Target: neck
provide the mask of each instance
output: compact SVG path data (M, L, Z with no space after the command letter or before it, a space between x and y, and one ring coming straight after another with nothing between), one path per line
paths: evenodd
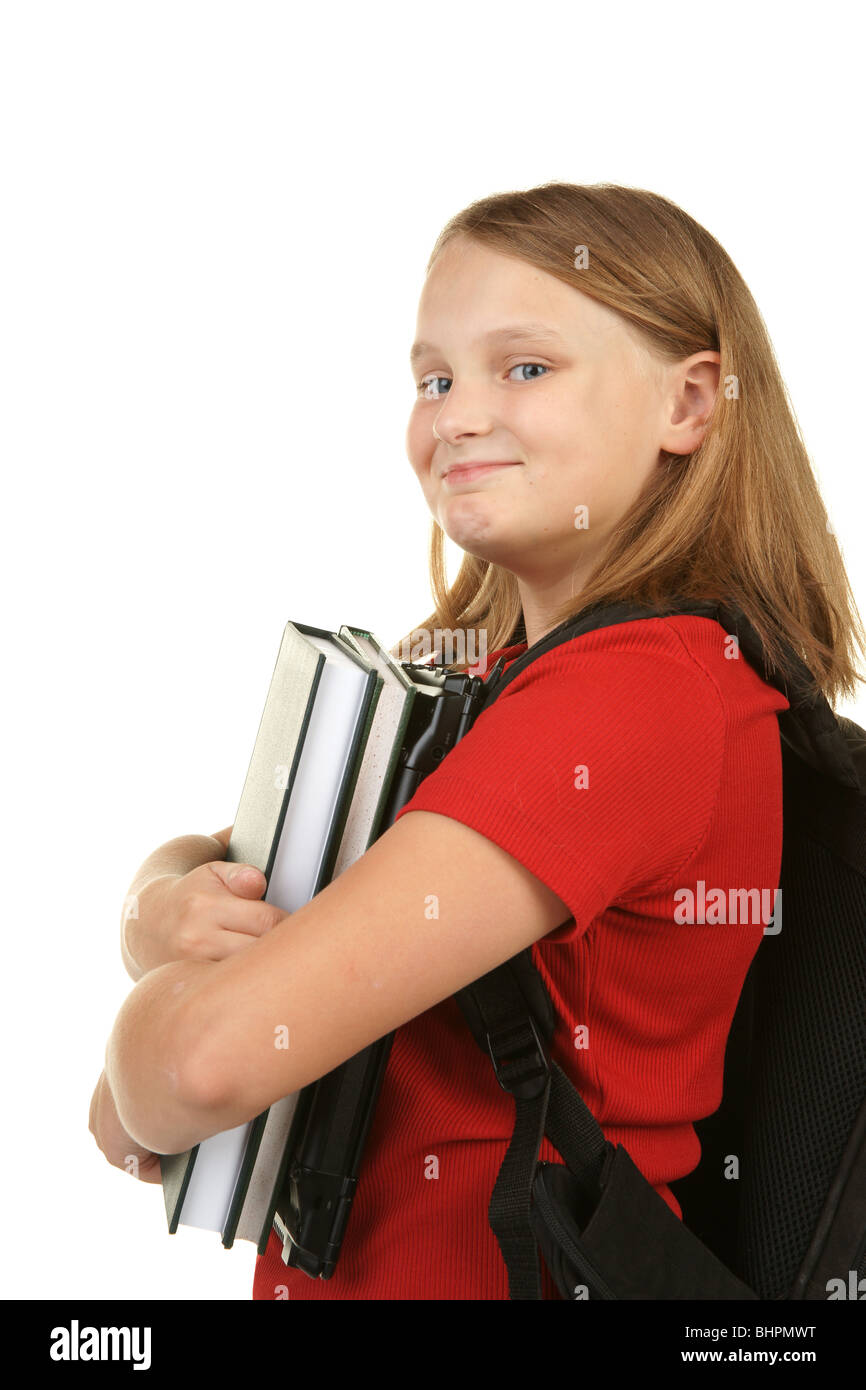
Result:
M565 603L579 595L580 585L572 586L570 582L565 585L560 582L542 590L535 586L530 587L518 580L522 607L527 647L531 646L555 627L558 621L553 615Z

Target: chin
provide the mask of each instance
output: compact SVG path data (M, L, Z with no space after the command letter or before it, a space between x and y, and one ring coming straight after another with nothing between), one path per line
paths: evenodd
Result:
M482 528L455 528L447 529L443 527L450 540L463 551L489 563L509 567L509 560L514 558L514 545L507 545L502 537L492 527Z
M473 553L478 553L474 547L484 547L488 544L495 544L497 529L491 522L490 518L481 516L463 516L457 517L448 514L444 516L440 513L437 519L444 532L454 544Z

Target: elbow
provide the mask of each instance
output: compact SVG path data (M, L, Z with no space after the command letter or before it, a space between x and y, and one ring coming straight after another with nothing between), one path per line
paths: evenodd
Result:
M222 1089L214 1085L209 1071L203 1072L197 1062L188 1061L161 1068L151 1062L130 1062L121 1049L113 1052L110 1048L106 1054L106 1073L109 1077L119 1118L125 1130L135 1142L153 1153L164 1155L181 1153L219 1132L224 1127L217 1118L224 1104Z
M182 1147L187 1147L219 1132L227 1126L221 1121L232 1104L224 1073L216 1064L211 1051L195 1045L179 1053L180 1063L177 1072L177 1095L180 1112L192 1122L196 1137Z
M207 1033L192 1026L184 1010L177 1010L172 1018L163 1020L157 1036L151 1036L152 1025L146 1001L137 989L129 997L119 1015L107 1047L105 1068L121 1124L134 1141L158 1155L183 1152L223 1128L218 1118L227 1101L226 1081L214 1063L213 1049L202 1042Z

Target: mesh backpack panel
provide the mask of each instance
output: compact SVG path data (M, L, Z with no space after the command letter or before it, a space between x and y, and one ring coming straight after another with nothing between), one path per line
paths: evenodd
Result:
M762 941L755 959L755 1003L743 1153L739 1248L741 1276L765 1298L786 1298L804 1259L866 1093L866 798L859 790L843 787L804 764L783 741L784 829L781 932ZM847 731L858 746L866 736L848 720Z

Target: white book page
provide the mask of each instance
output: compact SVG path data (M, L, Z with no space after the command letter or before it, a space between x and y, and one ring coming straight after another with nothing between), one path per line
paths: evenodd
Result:
M267 890L264 900L292 913L311 900L337 807L338 796L358 720L358 708L367 673L332 642L308 634L308 639L328 657L321 674ZM223 1232L254 1120L246 1124L207 1139L199 1147L178 1223ZM258 1226L252 1239L258 1242L273 1183L263 1177L264 1167L279 1144L278 1163L297 1100L297 1093L283 1100L272 1121L270 1111L263 1136L264 1153L257 1160L243 1214L244 1229Z

